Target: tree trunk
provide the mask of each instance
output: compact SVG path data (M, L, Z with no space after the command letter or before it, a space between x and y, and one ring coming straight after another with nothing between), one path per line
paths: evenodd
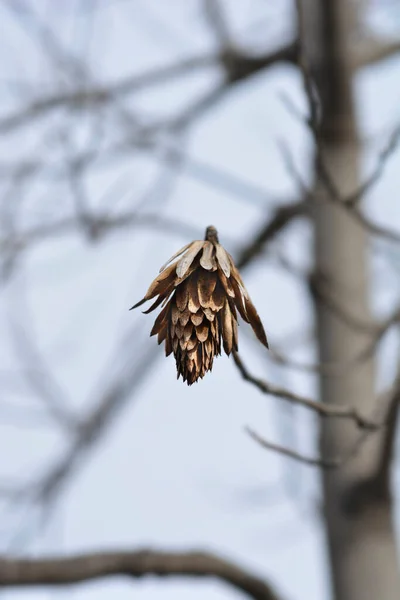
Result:
M399 600L400 588L389 485L386 478L378 478L376 472L383 434L373 434L351 461L339 469L323 472L324 514L333 593L335 600ZM349 45L350 33L355 21L356 4L346 0L299 0L299 22L303 58L318 88L322 111L320 130L319 154L343 198L357 189L360 183L359 170L360 145L357 130L352 92L351 58ZM328 192L323 181L316 177L313 213L315 232L315 275L324 277L324 285L348 312L365 321L370 321L369 302L368 241L366 231L327 196ZM320 398L325 403L354 405L365 415L371 414L376 403L374 361L369 357L340 375L320 376ZM370 339L365 332L351 326L332 313L316 295L315 301L320 362L342 362L351 360L363 350ZM326 419L322 424L320 446L322 456L339 457L353 446L360 433L353 424Z

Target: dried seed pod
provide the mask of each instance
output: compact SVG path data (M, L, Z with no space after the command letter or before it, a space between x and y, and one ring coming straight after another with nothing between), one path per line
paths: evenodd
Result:
M165 350L167 357L172 351L176 361L178 379L180 376L190 385L204 377L205 373L212 370L214 357L221 354L221 340L226 354L238 350L237 314L236 309L244 320L250 324L261 343L268 348L267 338L262 323L231 257L219 243L217 231L213 226L208 226L204 241L197 240L187 245L175 254L162 268L159 274L150 286L144 298L132 307L133 309L158 296L146 313L150 312L162 304L163 307L155 322L150 335L158 335L158 343L165 341Z

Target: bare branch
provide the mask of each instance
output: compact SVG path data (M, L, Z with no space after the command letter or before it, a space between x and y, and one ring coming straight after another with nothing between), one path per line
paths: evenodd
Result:
M378 40L366 39L364 43L355 48L355 68L361 68L371 66L388 58L392 57L400 52L400 40L386 41L388 40Z
M82 465L82 459L94 445L100 441L113 422L115 417L132 398L149 372L158 356L152 347L142 351L139 360L137 350L139 343L137 333L132 334L131 348L125 348L125 354L124 363L120 371L113 379L100 396L96 404L87 417L82 419L78 433L74 438L72 445L59 462L52 466L42 479L34 483L34 495L37 500L47 503L53 500L78 466Z
M379 157L377 169L369 179L357 190L347 198L342 198L336 184L332 179L326 166L322 152L320 141L319 120L319 101L316 88L313 84L307 65L303 61L299 61L299 65L301 72L305 91L309 106L309 118L307 122L313 137L316 148L316 162L318 174L327 191L327 199L347 211L350 216L372 234L378 235L395 242L400 242L400 232L384 227L378 225L367 217L359 210L354 206L364 193L374 184L381 173L387 160L397 147L400 136L400 127L396 128L389 140L388 144Z
M353 219L366 229L369 233L383 238L391 242L400 243L400 232L399 232L388 227L378 225L373 221L367 217L358 210L353 209L345 203L343 201L337 202L335 198L328 194L328 199L337 203L337 205L344 208Z
M148 576L168 577L177 576L202 578L213 577L242 592L254 600L279 600L278 595L268 583L234 564L213 554L197 551L181 553L160 552L145 549L140 551L84 554L68 558L28 559L0 558L0 586L5 587L46 586L58 586L68 584L74 584L111 576L125 576L133 578Z
M343 375L356 366L369 358L373 355L382 339L391 328L400 322L400 305L398 304L390 314L384 319L380 321L369 322L361 320L355 314L349 314L345 308L341 305L339 300L333 297L329 290L329 282L327 278L324 274L313 273L309 279L310 290L314 299L321 301L345 323L354 329L370 334L370 339L362 350L345 363L326 363L318 366L318 370L327 374L332 374Z
M337 205L341 210L346 211L353 220L357 222L371 234L381 237L391 242L400 243L400 232L384 226L380 226L366 216L359 210L343 201L323 162L322 160L317 161L320 166L318 174L328 193L326 195L327 200ZM290 152L285 143L280 141L279 146L281 150L284 161L288 171L302 190L305 196L314 202L318 202L318 198L316 197L314 192L305 185L297 171L292 158Z
M181 235L187 238L191 238L195 239L200 235L197 229L174 219L169 219L166 217L161 217L157 214L139 214L135 211L128 212L115 215L104 215L98 214L93 217L91 224L92 232L96 232L94 237L99 238L110 234L115 230L141 227L153 229L174 235ZM20 252L32 245L40 242L50 237L70 234L76 230L78 223L76 217L66 217L36 226L18 233L10 239L7 237L0 240L0 250L15 253Z
M66 105L72 107L93 110L93 106L100 106L121 98L125 95L135 92L149 86L164 83L178 76L190 73L195 69L226 64L226 52L224 51L219 54L196 57L139 75L134 75L123 79L118 82L100 86L93 85L88 89L87 85L83 87L78 87L74 92L65 92L42 98L0 119L0 132L4 134L24 125L31 121L44 116L55 109ZM297 55L297 43L292 43L257 58L238 54L228 62L230 70L226 81L231 85L248 78L265 68L281 62L295 63ZM228 91L229 86L225 86L223 91Z
M40 99L22 109L4 117L0 121L0 132L5 133L43 115L49 111L64 105L69 105L76 108L84 107L93 109L93 105L100 105L151 86L162 84L180 76L192 73L194 69L200 69L226 63L226 48L221 53L197 56L138 75L131 75L115 83L99 86L94 85L90 88L84 87L71 92L64 92ZM236 52L230 59L230 71L229 82L233 83L249 77L267 67L279 62L295 63L297 59L297 42L293 42L273 52L257 57L246 56ZM400 51L400 42L394 42L390 44L367 45L366 48L356 60L356 66L361 67L371 64L395 53ZM208 10L212 7L212 13L215 14L215 3L207 0ZM222 27L218 26L220 32ZM217 23L214 17L213 22Z
M226 50L228 49L233 50L234 46L226 21L221 4L219 0L203 0L204 12L210 27L215 33L218 41L221 47Z
M383 149L379 154L376 167L373 172L360 187L360 188L348 197L343 199L343 203L353 206L378 182L382 175L388 160L396 150L400 141L400 124L394 130L390 136L387 143Z
M356 190L346 197L342 197L336 184L333 180L325 163L320 142L320 104L318 93L304 60L300 58L298 63L309 108L309 116L303 120L309 129L313 137L316 150L315 161L319 178L327 190L327 199L335 203L350 214L350 216L372 234L380 236L392 241L400 243L400 232L376 224L355 207L357 203L379 179L388 160L397 148L400 140L400 126L396 127L378 158L377 167L369 178ZM312 191L307 188L298 174L293 161L285 143L279 143L287 168L304 193L312 200L317 201L314 197ZM284 102L291 112L297 114L284 95ZM296 2L297 11L300 12L300 3Z
M400 379L398 376L393 389L388 393L383 394L378 397L373 412L373 418L375 422L380 422L379 428L371 428L363 429L358 436L353 444L338 457L334 458L327 458L321 457L313 458L305 456L291 449L268 441L248 427L246 429L253 439L259 443L263 448L276 452L294 460L298 461L311 466L320 467L326 469L334 469L339 468L347 464L357 455L361 448L372 435L380 434L386 430L382 452L382 462L379 462L376 470L376 474L369 478L368 483L374 488L374 483L382 489L388 489L388 475L387 471L392 451L393 437L396 425L393 421L394 412L398 411L399 401L399 390L398 383Z
M201 97L197 99L185 109L177 117L172 119L164 124L164 127L169 130L179 130L188 126L210 108L223 98L228 89L228 85L224 80L214 88L209 91ZM161 123L150 126L150 132L156 132L163 129L163 124Z
M292 204L280 206L274 211L273 216L268 218L266 222L250 243L239 252L236 262L237 266L241 269L247 266L251 261L262 253L266 244L270 242L287 226L295 219L299 217L303 217L306 213L307 204L302 200Z
M142 89L154 85L161 84L175 77L189 73L195 68L211 66L217 62L217 56L210 55L192 58L166 67L159 68L141 75L135 75L122 79L117 83L99 86L93 85L89 88L85 87L76 89L75 91L58 93L47 97L42 97L21 109L0 119L0 132L4 134L24 125L33 120L39 118L53 110L65 105L75 109L80 108L93 110L93 108Z
M70 431L72 434L78 430L80 425L79 419L70 407L68 400L63 390L46 363L37 346L34 342L33 336L29 334L27 328L23 328L19 319L18 323L15 319L12 323L12 333L14 346L24 366L22 373L27 381L30 385L32 390L45 405L49 415L60 426L66 431Z
M335 183L332 179L326 166L323 158L320 141L319 123L320 119L320 103L317 90L313 82L307 66L303 60L299 60L299 66L302 76L303 84L309 107L309 118L304 118L300 117L287 98L283 96L284 103L295 116L305 122L310 130L314 140L317 152L316 157L318 172L330 196L337 201L352 207L359 201L380 178L388 160L397 148L400 140L400 126L396 127L390 136L387 143L379 155L376 168L363 184L356 190L343 199Z
M290 358L282 351L275 349L271 348L268 356L269 356L272 361L281 366L291 369L306 372L313 373L317 373L324 372L325 366L324 364L316 363L306 363Z
M265 449L276 452L294 460L313 467L320 467L326 469L333 469L339 467L342 461L338 460L331 460L319 458L313 458L305 456L295 451L280 445L268 441L262 437L249 427L244 428L254 441L255 441Z
M244 365L237 352L232 353L236 365L244 380L248 381L257 387L262 393L274 396L305 407L315 412L319 416L323 418L334 418L347 419L352 421L361 429L375 430L381 427L383 423L378 423L361 416L355 408L346 406L342 406L326 405L300 395L294 393L289 390L276 386L256 377L252 376Z

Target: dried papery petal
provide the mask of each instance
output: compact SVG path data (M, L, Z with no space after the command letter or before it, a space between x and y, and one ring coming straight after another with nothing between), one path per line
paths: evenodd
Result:
M216 255L218 263L226 277L228 278L230 277L231 267L228 255L224 248L218 243L216 245Z
M217 269L217 262L215 256L215 248L211 242L205 241L204 243L202 255L200 259L200 265L206 270L211 270L213 271Z
M268 348L268 343L264 328L262 324L261 320L253 304L250 299L246 299L245 302L246 310L249 320L251 326L257 337L262 344Z
M172 354L173 350L171 339L169 335L167 334L165 346L165 353L167 357L171 354Z
M238 310L241 317L249 324L249 320L246 312L246 308L244 303L244 299L239 286L237 282L233 277L231 281L232 286L235 292L235 297L234 299L236 307Z
M207 324L203 324L196 328L196 333L197 337L200 342L204 342L207 340L208 336L208 331L209 329Z
M171 321L175 326L178 321L180 317L181 313L182 314L174 302L171 306Z
M238 324L236 319L235 319L232 314L232 322L233 342L233 349L236 351L238 351Z
M203 309L204 313L204 314L209 321L213 321L215 317L216 313L211 309L207 307Z
M179 311L183 312L186 308L188 303L189 297L189 292L187 282L185 281L184 283L180 285L176 288L175 297L176 304L179 310Z
M171 265L153 281L143 299L130 308L130 310L136 308L142 304L147 300L151 299L157 295L163 295L167 291L170 286L173 286L176 275L176 268L177 262Z
M194 273L188 281L188 308L191 313L197 313L200 307L200 303L198 293L198 281L197 274Z
M187 322L184 328L184 337L183 335L186 344L186 346L191 337L193 331L193 327L191 323L189 322Z
M161 273L172 261L180 256L190 247L191 243L187 244L178 251L161 267L159 271Z
M235 296L235 292L232 286L231 279L226 277L222 270L218 270L218 276L224 288L226 293L232 298L236 297Z
M224 306L222 310L222 326L223 334L222 336L224 349L227 355L231 354L233 343L232 318L228 302L226 299Z
M197 339L198 338L190 338L187 345L187 350L189 351L196 347L198 342Z
M184 309L186 310L182 313L180 313L179 320L180 323L185 327L190 319L191 314L189 310L190 309Z
M150 336L152 336L158 333L161 329L163 325L164 320L168 317L169 308L168 304L159 314L156 319L154 323L153 327L151 331Z
M239 272L233 262L232 261L231 268L232 272L231 274L232 278L236 279L236 280L242 291L242 294L247 298L249 298L249 295L241 277Z
M178 322L175 327L175 334L178 339L181 339L183 335L184 329L184 327Z
M198 295L200 303L202 307L208 307L212 295L214 291L218 281L216 272L211 272L200 270L198 277Z
M222 309L225 299L225 294L223 288L223 287L219 282L213 292L209 305L209 306L213 311L217 312Z
M205 242L202 241L194 241L190 246L181 259L177 262L176 273L178 277L183 277L202 248Z
M159 296L155 301L147 310L143 311L143 314L148 314L151 312L160 305L163 301L163 296Z
M162 327L158 333L158 339L157 337L158 345L159 345L165 340L167 336L168 326L167 322L164 322L164 323Z
M203 320L204 313L202 312L204 311L199 310L197 313L193 314L191 314L191 319L192 323L196 326L200 325Z

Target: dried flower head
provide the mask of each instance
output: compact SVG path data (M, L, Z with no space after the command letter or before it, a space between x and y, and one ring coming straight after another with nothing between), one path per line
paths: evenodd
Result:
M161 304L163 308L156 319L150 335L158 334L158 343L165 341L165 351L167 356L173 353L176 361L177 373L189 385L204 377L205 373L212 370L214 357L221 354L221 339L226 355L238 350L237 310L245 322L251 325L259 341L268 348L267 338L262 323L231 257L219 243L217 231L214 226L208 226L204 241L196 240L185 246L170 258L168 262L160 269L160 273L150 286L144 298L132 307L132 309L157 296L155 301L145 313L148 314Z

